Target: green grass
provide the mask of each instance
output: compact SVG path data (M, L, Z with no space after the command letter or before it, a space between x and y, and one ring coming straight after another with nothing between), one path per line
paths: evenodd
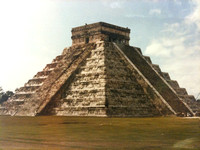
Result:
M153 118L107 118L85 117L54 117L50 116L46 117L4 117L0 117L0 149L72 149L143 149L154 150L159 149L168 150L172 149L173 150L193 150L200 149L200 118L194 118L193 119L187 118L167 117Z

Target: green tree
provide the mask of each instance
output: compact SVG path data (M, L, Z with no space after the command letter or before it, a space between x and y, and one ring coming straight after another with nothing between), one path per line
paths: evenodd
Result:
M7 101L9 97L13 96L15 94L11 91L8 91L4 92L2 87L0 87L0 104L1 104L6 101Z

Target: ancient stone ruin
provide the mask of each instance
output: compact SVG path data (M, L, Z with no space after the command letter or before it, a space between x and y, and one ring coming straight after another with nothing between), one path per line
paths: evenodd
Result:
M72 28L72 46L63 50L62 54L58 56L40 72L39 72L22 87L17 90L14 96L1 106L0 111L0 115L23 116L50 115L65 116L107 116L130 117L165 116L169 115L194 116L200 109L194 97L187 94L186 88L180 88L176 80L171 80L169 74L161 71L158 65L152 64L150 57L142 55L140 48L129 46L129 39L130 29L117 26L102 22Z

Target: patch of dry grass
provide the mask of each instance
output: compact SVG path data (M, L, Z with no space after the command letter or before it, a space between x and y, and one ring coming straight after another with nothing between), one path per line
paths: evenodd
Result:
M189 119L185 118L171 117L149 118L107 118L85 117L56 117L48 116L46 117L0 117L0 148L5 149L23 149L21 148L30 149L46 149L44 148L53 149L148 149L153 150L160 149L167 150L171 149L175 150L186 149L200 149L200 122L199 118Z

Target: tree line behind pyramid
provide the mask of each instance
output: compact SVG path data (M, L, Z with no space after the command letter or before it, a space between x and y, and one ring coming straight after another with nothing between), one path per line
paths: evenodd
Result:
M117 26L102 22L77 27L72 29L72 46L64 49L61 55L55 57L51 63L46 65L44 69L39 72L22 87L17 89L15 94L6 101L1 104L0 111L0 115L23 116L51 115L60 116L90 116L125 117L141 117L164 116L196 116L200 115L200 101L196 101L195 97L188 94L185 88L180 87L177 81L171 79L168 73L161 71L159 65L153 64L150 57L143 55L140 49L129 45L130 36L130 29Z

